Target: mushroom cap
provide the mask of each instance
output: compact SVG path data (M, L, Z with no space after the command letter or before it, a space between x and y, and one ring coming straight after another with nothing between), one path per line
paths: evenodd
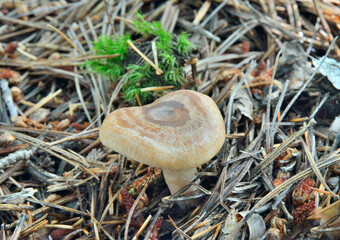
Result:
M106 117L99 131L100 140L105 146L134 160L152 166L167 169L185 169L194 168L207 162L221 149L225 139L225 128L222 116L214 101L208 96L195 91L185 90L179 90L168 94L162 97L150 104L142 107L135 107L121 108L113 112Z

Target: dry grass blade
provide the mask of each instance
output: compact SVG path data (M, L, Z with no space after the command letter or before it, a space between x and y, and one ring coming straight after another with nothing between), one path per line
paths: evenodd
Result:
M25 220L26 214L24 213L22 213L17 226L16 227L10 239L11 240L15 240L19 239L20 233L23 227Z
M51 203L55 203L53 204L57 205L65 204L76 199L78 194L74 193L72 194L71 194L56 200ZM35 210L30 214L33 216L35 216L44 212L48 211L51 207L49 206L44 206L40 208Z
M302 92L313 79L315 75L319 70L322 65L329 54L332 48L336 42L336 41L338 37L336 37L328 49L326 53L323 57L316 69L315 69L313 73L310 77L299 90L293 98L289 103L285 109L282 113L278 122L280 123L287 113L292 106L295 102Z
M169 219L171 223L179 234L184 238L188 240L192 240L192 238L190 237L179 228L178 228L176 224L170 216L168 216Z
M152 217L152 215L149 215L146 219L142 225L139 229L135 236L134 236L132 240L137 240L139 236L143 231L151 219Z
M262 238L275 239L274 233L292 239L297 237L315 239L330 237L337 227L335 218L339 204L339 158L338 104L339 92L322 70L332 67L331 73L337 74L340 54L337 37L340 24L340 4L337 0L321 1L312 0L304 1L220 1L203 0L187 1L85 1L56 1L2 0L0 5L0 78L4 91L0 92L0 179L1 239L47 239L59 234L61 239L199 239L206 240L251 238L252 234L245 226L254 212L266 223L266 229L262 229ZM170 197L161 170L152 168L104 147L98 134L104 120L112 111L127 107L146 106L167 93L182 89L198 91L211 97L218 106L225 123L225 142L220 152L207 163L200 166L192 182ZM192 209L179 207L178 201L193 200ZM249 214L238 223L236 214L248 210ZM192 185L198 192L189 194L183 192ZM138 117L127 123L140 125L142 119ZM309 214L314 218L313 226L306 223ZM193 140L203 146L205 136ZM183 132L176 127L168 126L178 133L180 139ZM153 137L159 133L149 130L146 135ZM157 157L156 148L147 153ZM190 108L197 105L192 101Z
M97 137L98 135L98 128L94 129L93 129L86 131L81 132L77 134L74 134L50 143L47 144L51 146L52 146L65 142L77 140L84 138Z
M79 79L80 78L76 77L74 79L77 93L84 110L88 120L92 125L92 120L91 118L88 110L83 97L80 85Z
M28 210L32 210L34 209L33 206L27 205L23 205L7 204L0 204L0 211L19 211Z
M89 214L82 211L81 211L71 208L60 205L49 203L42 201L30 198L31 199L28 199L30 202L39 204L43 206L46 206L63 210L71 213L78 214L84 216L89 216Z
M267 101L266 120L267 124L269 125L270 122L271 102L274 78L276 73L279 60L280 57L285 50L283 47L278 53L275 59L275 62L272 77L270 81L269 91ZM273 132L271 127L267 127L266 138L266 151L269 152L269 150L272 146L273 138L272 140ZM275 116L274 114L273 119Z
M21 25L26 26L30 28L32 28L44 30L50 30L45 26L44 26L41 24L37 23L33 23L31 22L18 19L4 16L5 15L0 15L0 20L2 20L6 22L9 22Z
M134 51L136 52L148 63L156 70L156 74L159 75L163 74L164 72L155 64L144 54L129 40L127 40L127 42Z
M321 183L327 190L329 192L333 195L332 196L339 200L339 195L336 195L329 187L321 173L319 168L317 166L316 162L315 162L313 157L305 142L302 139L302 142L303 148L306 154L308 160L313 171L317 177L317 178Z
M229 235L227 239L232 240L236 234L244 224L247 218L248 217L257 209L261 208L262 207L275 196L289 187L298 181L306 177L313 172L313 168L309 168L295 175L288 179L277 187L264 196L260 201L258 201L245 218L241 220L230 236ZM333 156L329 156L321 162L320 162L315 166L320 169L327 167L337 163L340 159L340 154L337 154Z
M48 214L45 214L45 215L38 219L30 225L26 227L21 231L20 236L21 237L23 238L29 235L33 232L38 230L42 228L48 224L49 220L45 219L48 217Z
M62 149L56 146L54 146L50 147L49 145L44 142L40 140L21 133L9 131L10 133L23 141L28 143L36 147L43 149L43 150L52 154L67 162L72 165L76 167L79 167L81 163L81 165L90 166L84 160L84 158L82 158L76 155Z
M79 53L83 55L83 53L69 38L63 33L58 29L57 28L50 24L49 24L46 26L52 29L62 36L70 45L76 49Z
M55 92L50 94L44 98L42 99L36 104L31 108L27 110L24 114L25 118L26 117L30 115L40 108L53 99L61 93L62 91L60 88L59 90Z
M257 174L266 167L270 164L290 146L293 142L301 137L308 129L316 124L316 121L312 119L313 120L310 120L306 127L304 127L297 132L291 136L285 141L277 148L271 153L262 161L251 171L251 176L255 176Z
M128 232L131 220L133 215L134 215L135 209L138 203L145 192L147 187L148 187L148 183L150 180L150 176L146 183L140 192L137 198L133 204L128 215L127 221L126 222L126 226L124 234L124 239L127 240L128 240Z

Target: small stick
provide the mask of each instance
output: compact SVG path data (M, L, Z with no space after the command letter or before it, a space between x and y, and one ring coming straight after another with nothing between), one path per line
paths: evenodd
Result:
M66 229L75 229L72 225L58 224L48 224L44 227L51 228Z
M302 128L297 132L286 140L277 148L272 152L251 171L250 175L253 177L266 167L271 163L289 147L294 141L302 136L308 129L316 124L316 122L313 118L307 125L307 126Z
M48 28L47 28L41 24L36 23L28 21L26 21L14 18L8 17L2 14L1 16L0 14L0 20L7 22L9 22L21 25L26 26L30 28L45 30L48 30Z
M144 54L129 40L127 40L127 42L132 49L138 54L147 62L156 70L156 74L159 75L163 74L164 72L157 66Z
M306 117L302 117L304 118L297 118L289 120L289 122L294 122L292 123L299 122L303 122L308 120L308 118Z
M316 74L319 70L321 66L324 62L327 56L328 56L338 37L337 38L336 36L334 40L328 49L326 53L321 59L317 67L314 71L310 77L299 90L296 94L291 100L282 113L278 122L278 124L281 122L291 107L292 106L303 91L312 80Z
M88 152L92 149L96 147L101 143L99 138L97 139L89 145L83 149L79 152L80 155L84 154Z
M196 65L198 61L198 59L196 58L194 58L188 62L191 65L192 71L193 80L197 83L195 84L199 85L203 83L197 78L198 73L197 75L197 65Z
M304 134L305 140L306 145L308 146L309 144L309 140L308 142L309 136L308 137L308 132L307 130ZM306 127L306 123L304 120L303 125L303 127Z
M179 234L183 237L184 237L189 240L192 240L192 238L190 237L183 231L179 228L178 227L171 217L168 215L168 217L171 223Z
M222 225L222 223L217 223L219 224L216 224L198 233L191 237L193 239L195 239L207 233L217 227Z
M34 207L30 205L24 205L8 204L0 204L0 211L17 211L30 210L34 210Z
M83 211L78 210L68 207L51 203L43 202L45 201L38 200L31 198L27 199L31 202L41 205L44 207L46 207L45 206L54 208L58 209L72 213L77 214L84 216L90 216L89 214Z
M111 55L107 55L87 56L70 58L63 58L59 60L50 60L52 59L37 61L33 62L25 61L20 61L19 64L22 64L26 66L24 67L43 66L51 66L55 67L73 65L79 65L83 63L80 61L84 61L94 59L100 59L113 58L121 55L119 54L112 54Z
M194 20L193 23L194 25L199 24L199 23L203 18L205 16L211 5L211 1L205 1L201 7L196 15Z
M45 227L49 220L46 219L41 222L39 220L35 221L38 223L35 223L28 229L24 232L25 231L21 231L20 235L20 239L23 239L34 232L35 232L40 229L44 227Z
M140 228L136 234L133 238L133 240L137 240L139 236L143 231L151 219L152 217L152 215L149 215Z
M85 56L82 52L68 37L58 29L52 25L50 24L48 24L47 27L51 28L59 34L73 47L82 55Z
M18 224L13 233L10 239L11 240L15 240L19 239L20 233L23 227L23 225L25 221L26 214L25 213L21 213L21 216L19 220Z
M31 114L40 108L54 98L62 92L62 90L60 89L52 94L50 94L42 99L36 104L31 108L27 110L24 114L25 117L29 116Z
M152 48L153 56L155 63L156 66L158 66L158 55L155 41L152 41L151 44Z
M149 177L146 184L145 184L143 188L140 192L137 198L133 204L128 215L128 217L126 221L126 225L124 233L124 240L127 240L128 238L128 232L131 220L138 203L140 200L143 194L145 193L146 189L147 188L150 181L150 177Z
M140 107L142 106L141 102L138 96L137 92L134 93L138 103Z
M308 148L306 143L303 140L302 142L303 148L305 152L307 158L313 171L317 178L323 186L332 196L338 200L340 199L340 197L334 193L332 191L327 184L324 178L321 173L319 168L318 168L316 163L314 160L314 156L313 158L312 154Z
M279 60L280 57L285 50L285 48L282 48L278 53L275 59L274 69L273 70L272 76L270 82L268 97L267 101L266 116L266 123L269 124L270 122L271 103L271 98L273 86L274 77L275 77ZM273 130L273 126L266 131L266 143L265 148L266 146L266 151L269 152L270 148L273 144L273 138L271 134Z
M171 89L175 87L173 86L160 86L158 87L151 87L143 88L142 87L141 92L158 91L164 90L168 89Z
M206 220L204 221L199 223L195 225L193 229L195 230L202 227L211 222L211 220Z
M144 164L143 163L139 163L139 164L136 169L134 175L133 174L134 177L139 175L141 173L139 172L142 167ZM143 168L142 173L144 170Z
M314 190L314 191L328 195L331 195L331 193L327 191L312 187L309 188L313 190Z
M15 163L20 161L23 160L27 160L34 156L34 151L32 150L22 150L14 153L9 154L7 157L1 158L0 163L0 169L3 169L8 166Z
M222 225L223 224L219 224L216 229L212 239L213 240L217 239L219 233Z
M78 226L79 225L84 222L84 218L80 218L79 220L75 222L72 226L74 228Z
M19 47L18 46L17 51L23 55L24 55L32 60L36 60L39 59L35 56L25 51L23 48Z

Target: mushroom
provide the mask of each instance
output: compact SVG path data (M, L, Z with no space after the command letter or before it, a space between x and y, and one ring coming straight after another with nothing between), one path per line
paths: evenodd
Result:
M191 182L197 172L196 167L208 162L221 148L225 139L225 130L223 118L218 108L213 100L208 96L195 91L187 90L180 90L169 93L150 104L140 107L135 107L121 108L113 112L106 117L100 129L99 134L101 142L107 147L134 160L154 167L158 167L162 169L165 180L172 195L176 192ZM192 191L192 188L186 191Z

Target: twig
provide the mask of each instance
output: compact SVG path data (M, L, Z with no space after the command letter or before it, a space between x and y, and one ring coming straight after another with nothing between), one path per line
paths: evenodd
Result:
M147 62L156 70L156 74L159 75L163 74L164 72L156 65L144 54L129 40L127 40L127 42L134 51L138 54Z
M189 240L194 240L190 237L179 228L178 228L176 224L170 216L168 216L169 219L171 223L179 234L184 238L185 238Z
M258 202L256 204L249 212L238 224L233 231L227 238L228 240L232 240L251 215L255 212L255 210L260 208L262 207L275 196L279 193L283 191L293 184L300 180L304 178L313 172L312 168L311 167L293 176L282 183L276 188L275 188L271 191ZM319 169L327 167L332 165L340 161L340 154L334 154L336 155L331 155L321 162L317 162L317 166Z
M150 176L143 188L140 192L137 198L133 204L128 215L127 222L126 220L126 225L124 235L124 240L128 240L128 232L130 223L133 215L134 215L135 209L138 203L145 192L147 187L150 180Z
M318 167L317 166L316 162L315 162L313 157L306 144L303 140L301 140L302 142L303 148L306 154L308 160L313 171L317 177L317 178L321 183L327 190L330 194L338 200L340 199L339 195L336 195L329 187L321 173Z
M305 84L302 86L293 98L289 103L285 109L282 113L279 120L278 119L278 124L281 122L289 110L295 102L297 99L307 86L313 79L315 75L319 70L321 66L322 65L329 54L338 37L336 37L328 49L325 55L326 56L323 56L319 64Z
M4 80L6 79L1 79L0 81L0 85L1 87L3 100L4 100L7 106L7 108L10 114L10 118L13 119L17 116L18 116L18 110L15 104L14 105L12 94L10 89L8 85L8 81Z
M30 115L37 110L53 99L61 93L62 91L60 88L59 90L55 92L48 95L42 99L31 108L27 110L24 114L25 118L26 117Z
M142 225L139 229L135 235L132 240L137 240L139 236L143 231L151 219L152 217L152 215L149 215Z
M11 238L9 239L12 240L17 240L19 238L21 230L22 230L23 226L24 223L26 218L26 214L25 213L21 213L21 216L17 226L14 231Z
M1 159L0 160L0 169L3 169L10 165L22 160L27 160L31 158L33 156L34 152L33 150L21 150L14 153L9 154L8 156Z
M271 105L271 98L272 94L273 82L276 73L279 60L279 59L281 55L285 50L285 48L282 48L278 53L275 59L275 62L273 71L270 83L268 96L267 99L267 105L266 118L266 122L269 126L270 119ZM266 152L269 152L270 148L272 145L274 137L271 130L273 129L269 127L267 128L266 137ZM274 115L273 117L275 117Z
M55 27L53 25L49 24L47 26L55 31L59 34L73 47L82 55L85 56L81 50L68 38L65 34Z
M92 120L90 116L89 112L87 108L82 94L80 85L79 80L79 78L75 76L74 79L77 93L80 101L83 107L85 114L87 118L90 123L91 124L92 124ZM75 69L76 71L76 68Z
M285 141L277 148L271 153L251 171L251 177L253 177L266 167L271 163L289 147L294 141L302 136L308 129L316 124L316 122L313 118L308 124L307 126L301 129L293 135L291 136Z

